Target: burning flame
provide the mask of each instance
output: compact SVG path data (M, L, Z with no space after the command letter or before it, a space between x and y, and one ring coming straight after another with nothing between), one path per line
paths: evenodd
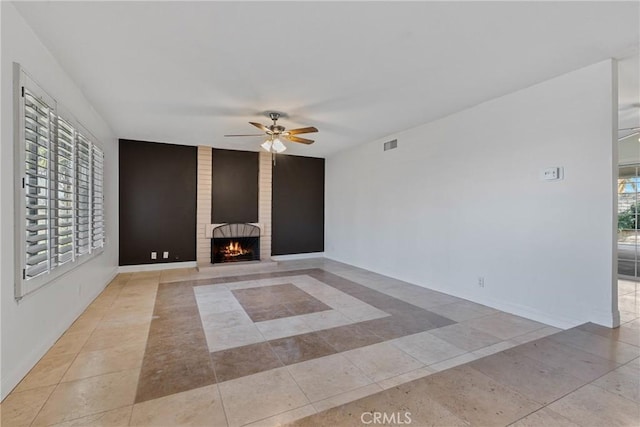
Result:
M226 257L234 257L248 254L250 252L249 250L242 247L239 242L237 242L231 241L228 245L223 248L223 252Z

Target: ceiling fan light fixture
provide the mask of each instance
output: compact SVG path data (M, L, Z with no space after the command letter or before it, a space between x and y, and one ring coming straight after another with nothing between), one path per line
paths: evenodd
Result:
M313 140L296 136L294 135L318 132L318 129L312 126L287 130L282 126L277 124L280 113L273 112L268 115L273 120L273 124L268 126L255 122L248 122L252 125L266 133L266 140L260 145L264 150L271 153L282 153L288 148L279 137L284 138L287 142L300 143L309 145L315 142ZM263 136L259 134L255 135L239 134L229 134L224 137Z
M280 139L276 138L275 138L272 143L271 148L272 152L280 153L284 152L287 148Z
M261 143L261 147L268 152L271 152L272 144L271 140L266 140L262 145Z

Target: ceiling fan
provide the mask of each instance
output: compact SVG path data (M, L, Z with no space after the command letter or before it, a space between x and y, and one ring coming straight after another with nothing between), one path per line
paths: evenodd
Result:
M632 136L640 135L640 127L633 127L629 128L626 128L618 129L618 132L631 132L621 137L619 135L618 141L628 138Z
M241 134L223 135L226 137L267 136L267 138L261 146L267 151L273 153L281 153L287 149L282 141L282 139L287 141L308 144L312 144L314 140L294 136L299 134L319 132L314 126L287 130L282 126L277 124L277 120L281 117L280 113L272 112L268 115L274 124L267 126L254 122L248 122L252 125L265 132L264 134Z

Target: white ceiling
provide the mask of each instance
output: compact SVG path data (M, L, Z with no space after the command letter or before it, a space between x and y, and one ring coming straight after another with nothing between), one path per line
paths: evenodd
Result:
M248 120L269 123L263 112L275 110L289 114L281 123L288 128L313 125L320 129L313 146L291 144L288 153L323 157L351 146L383 137L609 57L623 58L639 53L639 3L589 2L400 2L51 2L18 2L17 8L120 138L242 149L258 149L260 138L223 138L226 133L255 133ZM621 95L621 104L638 114L638 58L626 61L632 83L621 85L629 94Z

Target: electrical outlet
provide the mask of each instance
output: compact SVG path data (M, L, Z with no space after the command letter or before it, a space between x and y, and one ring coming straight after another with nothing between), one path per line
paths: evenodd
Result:
M151 259L153 260L157 259L157 252L151 252Z
M168 259L169 257L169 253L168 251L164 251L163 254L163 259Z
M482 288L486 287L485 286L485 280L483 276L479 276L478 279L478 286Z

